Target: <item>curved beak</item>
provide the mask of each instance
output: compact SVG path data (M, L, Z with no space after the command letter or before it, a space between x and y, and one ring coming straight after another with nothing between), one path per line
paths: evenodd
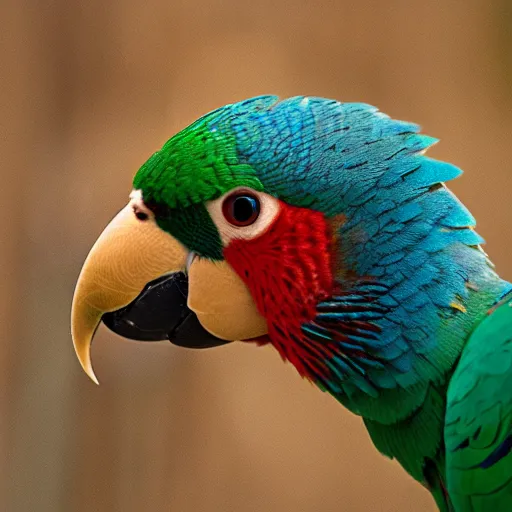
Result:
M197 258L168 233L160 228L143 204L139 192L132 193L132 200L107 226L92 248L81 271L74 294L71 315L71 331L76 354L85 372L94 382L98 383L91 364L90 349L95 332L101 320L111 330L126 338L143 341L168 340L177 345L189 348L206 348L222 345L230 341L256 339L268 333L266 320L259 312L247 287L226 261L213 261Z
M93 381L98 383L91 364L90 347L95 332L104 314L118 310L128 305L143 291L147 284L164 275L184 270L186 265L187 251L177 240L161 229L151 219L139 220L134 213L132 205L128 204L108 225L92 248L81 271L76 287L72 305L71 322L72 337L76 353L84 370Z

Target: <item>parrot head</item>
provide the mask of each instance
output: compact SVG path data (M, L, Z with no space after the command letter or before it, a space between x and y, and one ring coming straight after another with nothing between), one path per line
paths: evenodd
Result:
M418 133L417 125L393 120L369 105L301 96L281 101L273 96L264 96L225 106L208 114L174 136L142 166L135 176L128 203L102 233L85 261L75 291L72 309L72 335L76 352L85 372L96 381L90 359L90 345L100 321L125 338L148 341L168 339L175 344L193 348L211 347L238 340L272 344L305 377L315 381L321 388L333 390L350 374L363 376L357 386L368 391L387 371L382 361L388 356L400 373L407 373L407 366L382 338L383 322L420 286L432 284L424 275L415 289L414 278L403 274L426 272L421 250L411 250L422 242L439 251L453 243L452 231L437 228L454 226L453 236L465 236L465 245L477 245L482 241L471 228L473 218L440 183L458 176L459 168L424 157L423 152L436 140ZM446 294L447 304L465 291L454 280L452 292Z

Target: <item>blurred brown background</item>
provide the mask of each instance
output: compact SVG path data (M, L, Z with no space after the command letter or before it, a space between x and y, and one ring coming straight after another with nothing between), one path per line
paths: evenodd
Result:
M83 259L102 228L126 201L133 173L170 135L210 109L260 93L309 94L373 103L394 117L420 122L426 132L443 140L430 154L459 164L467 174L451 186L476 215L489 252L503 275L512 279L512 241L510 235L512 179L512 9L510 0L420 1L285 1L87 0L1 0L1 122L0 329L0 510L9 512L162 511L249 512L434 511L432 499L396 465L377 454L359 420L304 381L270 349L239 345L197 353L164 344L141 345L121 340L102 329L94 344L93 357L102 386L96 387L83 375L74 356L69 329L69 311L74 284Z

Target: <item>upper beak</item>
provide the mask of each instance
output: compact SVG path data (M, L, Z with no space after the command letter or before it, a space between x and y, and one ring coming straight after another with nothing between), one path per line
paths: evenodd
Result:
M76 353L84 370L94 382L98 382L91 365L90 354L90 347L94 333L105 313L119 310L133 301L150 282L166 274L185 270L187 251L177 240L161 229L151 220L139 220L135 215L129 203L108 225L92 248L84 264L77 283L73 300L71 318L72 337Z

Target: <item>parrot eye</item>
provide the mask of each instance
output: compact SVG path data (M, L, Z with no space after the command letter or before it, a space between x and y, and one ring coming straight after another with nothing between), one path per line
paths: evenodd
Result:
M240 227L248 226L254 223L258 219L260 212L260 203L257 197L248 193L238 193L230 196L225 199L222 205L222 211L224 216L229 223L235 226Z
M240 239L251 240L263 233L272 223L279 211L280 206L278 199L263 192L258 192L242 186L231 190L222 197L206 202L206 207L219 232L223 245L227 247L233 239Z

